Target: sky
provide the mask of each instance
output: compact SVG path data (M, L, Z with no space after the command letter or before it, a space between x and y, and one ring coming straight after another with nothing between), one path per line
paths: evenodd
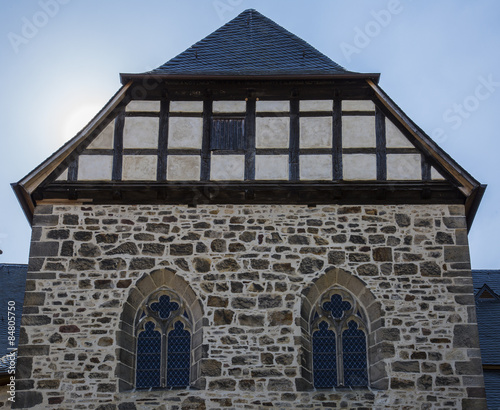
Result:
M78 132L120 88L119 73L143 72L159 66L209 34L246 9L254 8L303 39L341 65L352 71L381 73L380 86L416 123L477 180L488 185L469 236L473 269L500 269L500 182L499 139L500 119L500 2L496 0L235 0L3 0L0 5L0 76L2 83L0 98L0 231L0 263L27 263L31 229L10 186L21 179Z

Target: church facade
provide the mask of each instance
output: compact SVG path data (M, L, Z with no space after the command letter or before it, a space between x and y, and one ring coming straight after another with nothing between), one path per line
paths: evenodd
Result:
M16 408L118 409L291 408L486 408L467 235L485 188L438 147L378 86L378 74L350 73L297 37L254 10L248 10L158 69L143 74L121 74L123 87L76 137L13 187L33 228L32 240L18 355Z

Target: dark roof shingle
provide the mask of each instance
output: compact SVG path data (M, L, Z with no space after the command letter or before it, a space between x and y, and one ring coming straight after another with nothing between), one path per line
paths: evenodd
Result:
M317 50L306 42L253 9L248 9L212 33L183 52L156 69L141 75L206 76L279 76L298 75L317 76L332 75L365 76L365 74L348 71ZM122 81L135 76L140 74L122 74ZM379 76L372 73L370 76Z

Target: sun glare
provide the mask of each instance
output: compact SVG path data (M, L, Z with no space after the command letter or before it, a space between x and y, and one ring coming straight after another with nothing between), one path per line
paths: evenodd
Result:
M97 114L101 107L99 104L85 104L77 107L73 109L67 114L63 124L60 137L62 141L66 141L72 138L88 124L93 118Z

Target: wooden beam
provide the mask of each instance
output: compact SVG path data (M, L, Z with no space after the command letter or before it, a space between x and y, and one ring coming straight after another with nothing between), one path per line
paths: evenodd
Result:
M296 98L292 98L290 101L290 123L289 146L289 181L298 181L300 178L299 150L300 148L300 130L299 107L299 100Z
M334 181L338 181L343 180L343 176L342 139L342 101L339 97L335 97L333 104L333 117L332 140L332 173Z
M244 179L247 181L255 180L255 166L256 144L256 103L255 99L248 98L246 105L245 130L244 140L245 138L245 164Z
M375 113L375 120L376 142L376 158L377 180L387 180L387 166L386 143L386 135L385 116L381 110L376 106Z
M158 138L158 152L157 175L157 181L165 181L167 178L168 144L169 111L170 104L168 99L162 99L160 109L159 129Z
M122 177L123 150L123 135L125 119L125 112L123 111L115 118L114 136L113 145L114 153L113 157L112 174L112 181L121 181Z
M210 146L210 142L212 119L212 105L213 103L211 99L205 99L203 102L203 130L202 141L201 164L200 178L202 181L206 181L210 180L211 158Z

